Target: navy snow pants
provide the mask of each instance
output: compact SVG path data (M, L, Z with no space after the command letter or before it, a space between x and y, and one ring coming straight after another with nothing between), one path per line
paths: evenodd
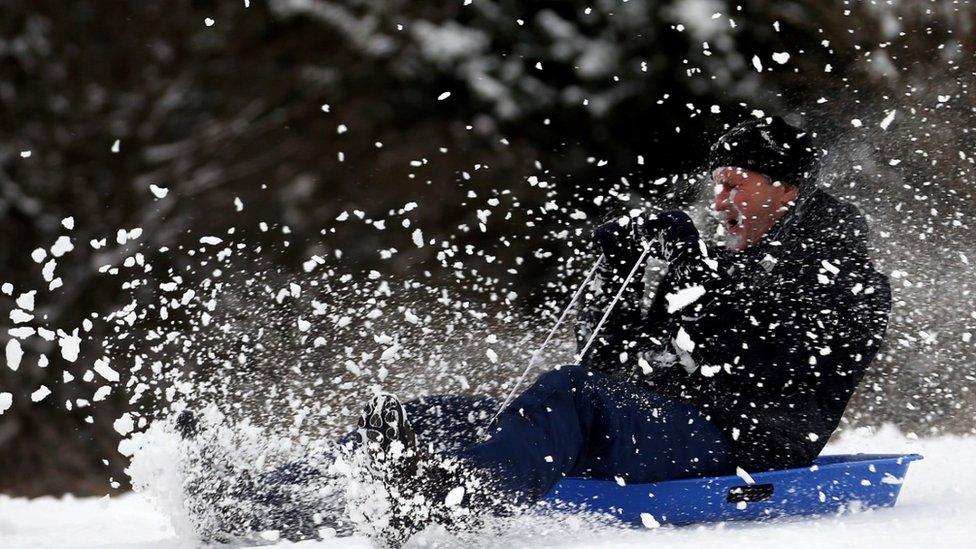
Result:
M558 480L570 476L610 480L621 479L630 484L692 477L732 474L734 466L724 435L692 406L663 397L647 387L572 365L542 374L534 384L513 401L499 417L487 441L482 441L477 434L499 406L493 399L450 395L431 395L404 403L419 442L433 452L455 455L489 472L502 490L518 503L530 503L544 497ZM282 466L258 480L251 498L280 510L277 517L262 517L275 522L275 527L290 531L316 524L308 512L289 503L287 485L314 483L322 474L301 461ZM355 444L359 436L353 431L342 440Z
M641 385L614 379L604 374L575 366L565 366L541 375L535 383L512 402L496 421L488 441L478 441L477 431L498 407L496 401L449 395L424 397L406 403L408 416L421 444L430 444L433 450L453 454L475 466L489 471L504 490L526 503L542 498L560 478L570 476L640 483L692 477L731 474L734 468L725 436L691 405L666 398Z
M575 366L567 366L542 374L531 387L510 403L492 430L491 438L460 450L456 454L476 466L490 471L503 488L522 502L528 503L544 497L556 482L567 476L612 480L619 478L628 483L643 483L682 478L730 474L735 468L724 435L691 405L666 398L641 385L614 379L604 374Z

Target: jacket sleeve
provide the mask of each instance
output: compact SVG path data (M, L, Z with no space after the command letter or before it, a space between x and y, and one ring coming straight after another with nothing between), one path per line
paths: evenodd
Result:
M640 366L639 359L648 349L660 348L667 339L671 319L657 313L648 319L642 314L641 305L645 290L643 271L639 271L609 315L597 338L583 359L582 364L592 369L629 375L640 373L642 378L647 380L645 366ZM673 299L677 302L694 292L693 286L710 287L718 282L717 273L719 262L700 240L696 239L694 244L677 258L673 258L657 289L651 308L652 312L663 307L662 300ZM605 263L586 292L577 316L577 353L581 352L600 319L613 300L632 266L623 267ZM652 248L649 257L662 261L667 259L660 248Z
M590 368L611 372L623 370L626 375L632 373L633 356L646 344L640 341L649 339L647 331L642 329L641 304L644 292L643 265L622 293L620 299L614 304L614 298L643 250L630 248L604 261L592 285L588 288L577 316L577 355L583 354L581 364ZM648 238L642 237L648 256L669 262L669 270L683 270L689 265L699 266L707 263L707 251L691 219L683 212L675 210L649 216L641 227L650 232ZM599 324L601 318L612 304L613 308L589 350L586 345ZM598 240L604 225L594 234ZM640 247L628 239L632 246Z
M644 291L644 279L642 269L638 271L617 302L590 348L582 358L581 364L592 369L604 371L613 371L620 360L619 356L630 347L633 334L637 333L642 322L641 303ZM577 312L575 331L576 332L577 354L582 353L586 344L629 273L631 266L616 265L605 260L601 264L592 282L584 291Z

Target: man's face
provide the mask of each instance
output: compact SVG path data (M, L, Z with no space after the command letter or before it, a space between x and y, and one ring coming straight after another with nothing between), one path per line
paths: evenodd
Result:
M712 175L716 193L714 209L727 234L726 247L736 251L742 250L760 241L779 218L785 214L797 196L798 188L792 185L772 181L769 177L758 172L732 167L722 167L715 170Z

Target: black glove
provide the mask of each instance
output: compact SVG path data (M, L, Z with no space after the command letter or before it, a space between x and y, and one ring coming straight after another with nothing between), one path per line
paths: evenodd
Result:
M667 212L645 213L632 221L631 226L632 239L638 242L649 241L652 246L652 253L657 257L672 262L679 259L689 252L695 253L698 249L700 235L691 218L684 212L680 210L672 210Z
M611 264L617 266L629 265L637 260L642 250L640 242L633 233L633 219L625 220L621 218L616 218L597 227L593 234L593 239L600 250ZM627 225L621 225L621 221L625 221Z
M656 257L670 261L674 261L682 257L689 251L693 252L698 248L699 233L689 216L680 210L674 210L666 212L645 213L622 225L618 218L599 226L594 232L593 237L600 249L613 265L630 265L638 259L643 250L643 242L651 242L651 253Z

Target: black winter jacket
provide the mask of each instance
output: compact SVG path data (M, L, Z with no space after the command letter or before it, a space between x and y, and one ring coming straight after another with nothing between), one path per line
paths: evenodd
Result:
M583 362L584 366L641 380L668 397L691 402L726 434L739 467L756 471L809 465L827 442L863 374L882 342L890 310L890 289L887 277L875 270L867 255L867 223L855 206L840 201L820 189L813 191L773 226L764 240L740 252L704 248L673 261L659 284L648 314L641 314L642 280L632 283ZM581 347L622 281L626 266L607 265L589 290L577 319L577 336Z

